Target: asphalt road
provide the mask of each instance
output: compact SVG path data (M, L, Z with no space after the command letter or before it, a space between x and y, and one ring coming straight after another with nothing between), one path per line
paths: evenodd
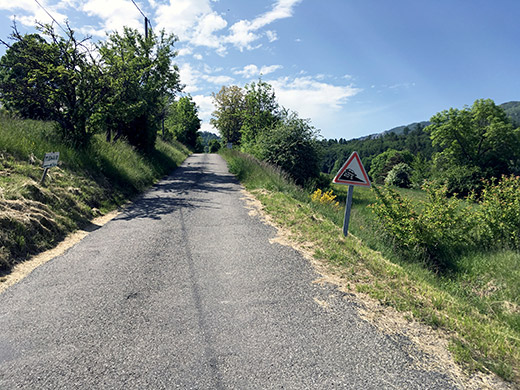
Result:
M312 283L318 276L307 261L293 249L269 242L276 232L257 217L249 215L239 184L227 171L224 161L217 155L193 155L169 177L154 187L118 217L94 232L64 254L38 268L26 278L0 295L0 389L336 389L446 389L457 388L446 375L419 367L415 362L420 354L406 338L389 338L357 316L355 303L333 287ZM328 307L320 306L315 299L328 302Z

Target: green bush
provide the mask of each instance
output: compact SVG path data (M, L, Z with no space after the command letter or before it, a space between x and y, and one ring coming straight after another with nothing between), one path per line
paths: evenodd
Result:
M392 243L407 259L424 261L432 266L437 270L442 272L457 267L453 259L467 248L473 245L470 233L474 225L471 214L465 212L458 199L446 197L446 187L425 186L428 196L428 200L419 202L418 208L409 200L401 197L398 192L388 187L378 188L374 186L374 190L379 201L371 206L382 225L384 231Z
M387 185L399 187L404 188L409 188L411 185L411 175L412 171L409 165L405 163L399 163L392 168L388 174L385 179L385 184Z
M391 171L393 167L400 163L412 164L413 159L413 155L407 150L402 151L398 151L393 149L389 149L373 158L370 165L370 169L369 174L373 181L378 184L383 184L387 175Z
M484 182L484 187L480 194L479 204L481 205L476 213L480 230L481 240L483 244L487 244L491 247L502 247L516 249L520 249L520 176L511 176L507 177L505 176L495 185L493 180ZM475 200L475 193L472 198Z
M257 145L258 151L258 157L262 160L279 167L290 175L298 184L302 185L310 179L317 178L320 172L319 165L320 160L319 151L319 146L316 138L317 132L308 122L308 120L301 119L294 113L288 113L274 128L267 130L259 136Z
M216 139L213 139L209 141L208 149L209 153L216 153L220 150L221 146L220 142Z

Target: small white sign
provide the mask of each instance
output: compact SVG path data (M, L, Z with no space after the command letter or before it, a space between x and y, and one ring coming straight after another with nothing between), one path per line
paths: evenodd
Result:
M44 159L43 164L43 168L48 168L53 167L58 165L59 156L59 152L56 152L52 153L46 153Z

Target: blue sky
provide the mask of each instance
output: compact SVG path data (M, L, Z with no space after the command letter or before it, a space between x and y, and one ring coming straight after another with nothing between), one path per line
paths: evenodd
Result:
M354 138L382 131L397 126L428 119L437 112L450 107L462 108L480 98L492 98L497 104L520 99L520 0L264 0L135 0L140 9L150 18L155 32L162 28L179 36L177 63L181 70L181 80L198 105L205 130L212 131L209 121L213 110L211 93L219 90L222 85L244 85L261 78L274 86L280 104L299 113L300 117L309 118L324 138ZM4 40L10 33L11 21L15 16L20 32L32 32L35 20L47 22L51 19L36 3L42 4L60 24L68 20L72 29L93 36L94 41L103 40L106 32L121 29L122 25L143 29L143 17L130 0L0 0L0 35Z

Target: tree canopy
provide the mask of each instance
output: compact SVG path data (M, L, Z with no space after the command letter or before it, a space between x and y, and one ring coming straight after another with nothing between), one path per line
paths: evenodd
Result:
M58 35L52 26L40 24L37 27L41 34L19 34L15 24L10 38L15 42L11 44L1 41L7 47L6 54L0 59L0 98L7 108L23 117L56 121L64 139L78 145L84 145L93 131L88 128L89 119L106 93L106 89L102 82L103 76L97 60L90 53L86 44L87 38L80 40L76 39L74 31L67 26L65 37Z
M461 110L451 108L434 115L431 119L432 124L425 129L430 134L433 145L439 146L442 150L434 156L436 176L449 180L453 176L464 176L463 172L467 172L469 182L473 182L479 178L499 177L502 175L512 173L520 158L520 130L514 128L503 109L498 106L490 99L474 101L473 107L466 107ZM470 188L454 188L454 191L462 190L466 191Z
M197 146L197 140L199 136L198 132L201 126L201 121L198 116L198 110L196 105L190 96L184 96L177 101L172 103L169 108L169 112L167 120L167 126L173 133L173 134L178 141L189 147L194 148Z
M90 37L78 41L73 30L67 27L65 36L58 35L52 25L38 24L39 34L19 34L15 24L11 36L12 44L1 41L7 48L6 54L0 59L0 100L8 110L26 118L56 121L62 138L78 146L87 146L90 136L97 131L105 131L109 140L123 137L143 152L151 151L155 146L156 135L162 122L166 108L180 88L178 69L172 61L175 56L173 48L176 38L161 31L159 36L153 35L145 37L136 30L125 28L122 33L112 33L105 42L98 45L96 55L92 55L94 45L89 42Z
M214 103L216 107L215 111L212 113L213 117L210 122L219 132L224 142L236 144L240 144L241 138L241 130L244 118L243 115L245 106L244 93L243 89L235 85L230 86L223 86L217 94L213 93L212 95Z
M112 135L116 138L125 137L131 144L144 151L153 150L157 133L161 126L167 106L181 89L178 68L171 62L175 55L173 48L176 38L172 35L166 35L163 31L159 36L153 35L145 37L134 29L124 28L122 33L114 32L108 37L107 41L99 45L105 81L110 88L100 112L108 139Z

